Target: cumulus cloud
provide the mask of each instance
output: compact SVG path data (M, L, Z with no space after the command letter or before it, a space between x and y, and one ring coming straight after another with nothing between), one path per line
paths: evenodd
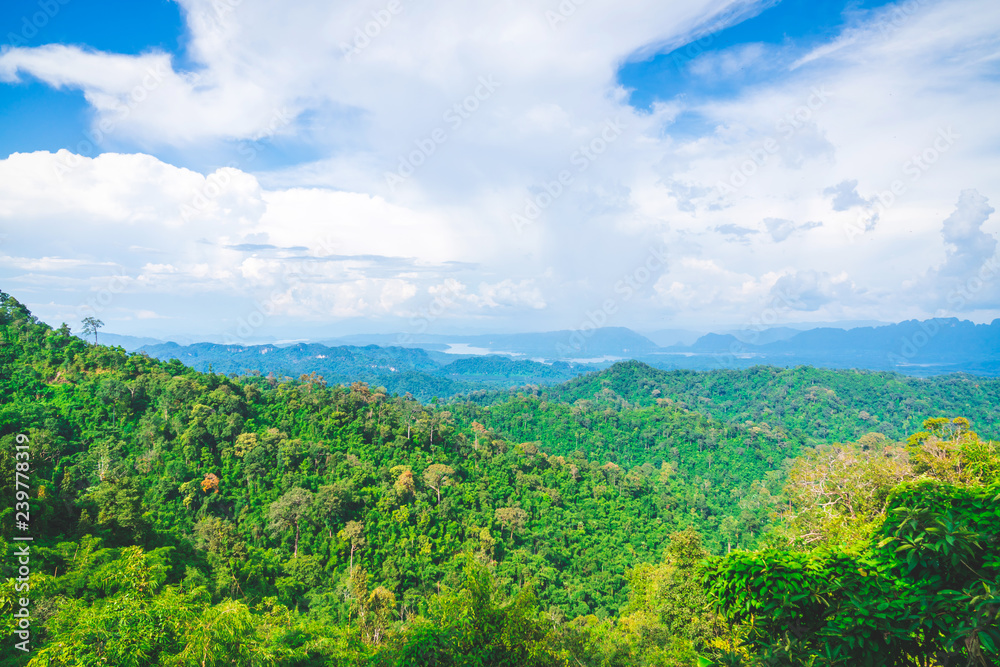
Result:
M440 284L431 286L427 291L436 301L449 307L458 306L472 307L477 310L482 310L503 307L519 307L523 306L534 309L544 308L546 303L534 280L528 279L515 282L509 279L494 283L481 282L477 291L469 291L468 285L450 277Z
M581 129L580 104L600 102L613 75L613 66L636 49L656 41L681 38L726 9L762 5L756 0L670 4L641 0L626 5L586 7L555 28L544 7L524 0L499 7L447 1L423 8L406 6L374 35L363 35L373 18L373 9L363 3L299 2L294 18L266 0L245 0L235 7L212 0L180 0L190 33L189 57L197 66L190 71L181 70L163 52L128 56L63 45L10 49L0 57L0 76L9 81L28 74L55 86L81 89L99 114L94 126L113 120L120 131L179 145L214 138L253 138L269 131L276 110L288 118L287 132L305 131L304 124L292 122L303 110L323 109L337 119L337 130L321 139L339 141L351 130L363 132L363 140L384 149L403 149L434 123L457 132L473 124L460 116L443 117L477 90L479 77L494 77L504 90L521 89L483 114L508 116L509 128L525 134ZM465 139L489 144L511 138L486 132ZM613 109L606 101L597 108Z
M1000 258L997 253L998 243L997 237L984 229L995 210L984 196L973 188L961 192L954 210L942 223L940 233L945 245L944 260L907 285L910 294L923 294L924 298L930 298L939 309L939 314L960 313L986 308L996 308L1000 303Z
M844 273L833 276L827 273L810 270L799 270L780 277L771 288L770 295L773 301L796 311L817 311L822 307L833 302L849 302L856 293L855 287Z
M688 68L690 72L701 77L722 78L727 78L750 69L757 69L766 65L768 56L773 56L764 44L754 43L730 48L720 51L706 53L698 57L689 64Z
M54 87L81 90L93 109L93 134L101 150L109 137L121 152L86 158L69 152L17 154L0 161L0 278L32 295L46 317L56 318L121 274L130 287L114 298L124 312L193 313L202 321L240 316L257 301L302 318L406 316L444 294L433 291L454 280L454 321L504 312L518 328L565 328L615 293L615 285L642 263L650 245L669 247L669 267L622 305L614 324L637 326L670 319L697 327L721 317L738 325L781 290L796 294L816 318L887 319L936 307L925 290L902 291L887 261L945 278L986 259L996 222L974 199L960 205L940 244L941 222L957 193L975 186L984 198L1000 196L983 176L993 171L1000 130L992 120L998 88L994 70L1000 6L988 0L919 4L890 30L881 29L882 9L866 13L842 38L800 58L791 46L746 46L706 54L691 65L739 79L739 67L770 67L768 77L737 85L724 96L679 95L638 113L615 77L621 63L686 43L715 24L755 13L773 2L585 3L553 25L544 6L525 0L496 5L448 1L422 7L408 5L362 47L354 39L372 18L369 5L305 0L292 13L265 0L245 0L234 7L211 0L180 0L189 33L183 62L158 51L128 56L63 45L9 49L0 55L0 80L36 78ZM171 165L162 150L252 142L263 137L311 148L284 167L264 166L262 143L200 172ZM879 226L856 238L847 233L859 212L884 194ZM911 170L946 125L962 137L933 161ZM128 293L163 296L158 304L130 303ZM532 205L537 212L526 226L513 224ZM682 118L698 118L696 132L676 124Z
M987 199L974 189L968 189L961 193L954 212L945 219L942 228L942 236L949 246L946 262L938 269L942 276L963 275L977 268L997 253L997 238L993 235L985 232L981 229L995 209L989 205Z
M669 271L660 276L654 285L658 305L673 313L699 321L714 323L742 323L762 308L775 281L781 277L780 273L770 272L757 276L731 269L713 260L685 258L672 266Z
M0 55L0 81L17 82L28 74L56 88L72 88L81 90L96 113L92 134L99 139L111 134L120 134L147 142L153 140L185 145L207 138L232 138L255 137L274 130L274 116L283 110L273 105L265 88L245 80L240 83L218 85L218 71L208 70L207 74L175 71L169 54L155 52L132 56L93 51L82 47L51 44L32 48L12 48Z
M207 177L160 162L151 156L106 154L93 158L41 152L15 155L0 161L0 219L10 228L13 242L0 249L0 266L19 273L7 279L37 282L39 273L87 292L99 291L114 280L117 293L136 292L165 295L209 293L249 296L267 302L272 313L302 317L352 317L406 314L405 304L421 291L429 292L442 274L473 271L476 245L464 242L448 220L394 205L379 197L320 189L266 190L249 174L230 169L213 190L206 187L218 173ZM506 279L482 285L466 302L479 311L521 305L533 309L544 306L544 297L530 279ZM50 197L53 183L59 183L59 197Z

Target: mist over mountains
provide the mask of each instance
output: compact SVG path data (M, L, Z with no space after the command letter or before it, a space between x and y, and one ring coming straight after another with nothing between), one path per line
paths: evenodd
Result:
M742 341L732 335L707 334L690 346L675 346L665 349L664 356L678 358L676 362L678 368L703 368L700 364L711 361L724 366L740 367L763 363L781 366L809 365L838 368L855 368L875 370L891 370L910 375L923 376L955 372L994 375L1000 370L1000 319L988 325L979 325L954 318L939 318L923 321L911 320L892 325L849 329L821 328L804 331L784 340L767 341L767 335L761 335L758 343Z
M663 346L627 328L612 327L580 331L485 335L403 334L354 335L311 343L251 345L208 343L182 344L101 334L102 342L144 352L161 360L176 358L195 369L232 374L271 374L282 378L317 373L333 384L359 380L423 398L444 397L479 389L558 383L624 359L636 359L661 369L709 370L767 365L790 367L802 365L887 371L921 377L959 372L987 376L1000 375L1000 319L986 326L951 318L845 329L826 327L800 331L786 327L730 333L687 334L692 343ZM684 331L654 334L660 340L683 336Z

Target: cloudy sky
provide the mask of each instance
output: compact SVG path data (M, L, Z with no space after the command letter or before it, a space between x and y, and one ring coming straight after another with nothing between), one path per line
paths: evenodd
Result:
M880 320L954 316L981 322L1000 317L1000 264L997 256L1000 186L1000 4L993 0L826 1L798 0L507 0L496 2L386 0L273 2L266 0L6 0L0 9L0 285L53 325L97 315L113 333L160 336L320 337L363 332L542 331L605 324L647 331L670 328L709 329L809 321Z

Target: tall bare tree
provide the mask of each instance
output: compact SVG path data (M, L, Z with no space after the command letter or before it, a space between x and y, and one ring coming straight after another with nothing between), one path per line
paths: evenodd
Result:
M100 328L104 326L103 321L92 316L88 316L82 320L83 326L83 334L94 335L94 343L97 344L97 333Z

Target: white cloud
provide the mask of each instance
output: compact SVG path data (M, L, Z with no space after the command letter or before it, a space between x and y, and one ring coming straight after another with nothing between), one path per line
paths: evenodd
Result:
M223 180L172 167L149 156L105 154L95 159L41 152L13 155L0 162L0 223L9 228L16 247L27 256L0 255L0 264L9 278L38 285L46 273L52 283L82 290L81 303L116 284L104 307L111 313L124 294L170 295L244 295L266 303L271 313L311 319L375 316L407 316L419 291L432 295L439 278L482 255L473 239L462 240L461 227L445 214L412 211L376 196L319 189L266 190L251 175L229 168ZM476 292L463 294L457 316L505 308L540 309L546 301L532 279L481 282ZM154 309L120 310L119 318L153 319ZM57 247L65 256L42 255ZM115 261L96 261L90 257L113 257ZM208 191L214 197L197 199Z
M997 238L982 231L982 227L995 209L989 205L988 200L975 190L971 189L961 192L956 209L943 223L942 236L950 246L946 263L940 270L945 274L961 274L981 264L995 254L997 249Z
M527 279L516 282L510 279L506 279L495 284L481 283L478 297L475 301L481 306L493 308L501 306L513 307L518 306L524 306L534 309L544 308L546 304L541 292L535 284L534 280Z
M762 44L754 43L729 48L725 50L705 53L694 60L689 66L690 72L700 77L713 78L728 78L747 71L764 66L766 57L774 55Z
M961 193L954 209L941 225L941 236L944 242L944 260L906 285L910 294L917 294L938 308L942 314L958 312L964 314L981 309L994 309L1000 306L1000 256L997 252L998 240L994 234L983 230L995 210L984 196L970 188Z
M800 311L816 311L828 304L836 302L849 303L859 293L844 273L832 276L828 273L809 270L798 270L783 276L776 281L770 292L773 301L784 305L791 310Z
M371 20L375 5L305 1L294 12L262 0L246 0L220 15L215 0L180 0L190 29L187 57L197 76L158 51L129 57L58 45L0 53L0 79L34 76L52 85L83 90L95 113L94 132L151 152L273 136L313 147L320 157L263 172L250 157L205 176L144 154L16 154L0 162L0 258L4 279L30 282L41 296L45 274L87 278L120 266L136 289L165 298L146 309L176 317L183 311L166 297L272 299L281 312L301 318L406 317L450 293L452 322L504 313L507 328L560 328L577 323L642 261L650 244L669 248L669 267L643 286L610 323L635 326L669 320L740 323L766 305L778 283L801 294L809 316L888 319L938 309L924 294L899 288L899 282L981 257L998 220L970 214L949 224L950 247L941 245L941 226L959 193L972 187L993 202L999 195L993 174L1000 131L994 122L1000 6L989 0L917 4L911 14L889 22L891 7L795 63L783 46L745 46L705 55L691 65L721 75L764 66L770 76L718 98L677 97L638 114L614 79L620 64L665 44L681 44L719 17L755 13L769 2L585 3L553 27L545 11L559 6L530 2L409 4L348 60L340 48ZM531 224L519 230L510 216L549 197ZM695 115L705 128L694 136L676 131L675 120ZM385 180L404 160L414 171L392 190ZM601 137L609 121L625 127L611 142ZM860 213L879 220L853 233Z

